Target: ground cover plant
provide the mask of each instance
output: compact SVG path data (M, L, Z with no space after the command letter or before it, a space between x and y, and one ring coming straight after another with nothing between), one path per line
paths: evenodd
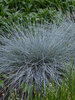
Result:
M41 1L37 0L0 0L0 21L4 20L5 19L13 19L11 20L16 21L17 19L21 20L21 19L25 20L24 19L29 17L30 19L31 17L33 21L34 20L37 18L39 20L40 20L44 19L53 23L56 22L56 19L62 19L60 18L64 15L62 14L66 14L69 18L71 16L72 19L74 19L75 14L72 13L75 11L75 1L73 0L63 0L65 1L61 0L39 0ZM63 13L60 13L61 12Z
M54 24L55 25L50 24L46 22L43 22L43 24L35 23L33 25L28 25L27 27L21 24L22 25L17 25L13 23L12 27L8 26L10 25L6 23L6 31L11 35L6 35L6 32L2 30L0 30L0 44L1 42L0 49L0 73L5 73L8 77L8 79L5 84L6 86L10 86L12 91L16 89L19 89L22 84L26 83L26 88L28 84L29 86L29 90L30 90L32 85L39 91L41 87L43 82L44 82L44 90L46 90L46 86L50 81L52 84L53 80L57 86L58 85L62 83L62 78L66 76L66 72L65 70L64 63L65 61L66 65L70 62L70 57L72 61L75 59L75 23L71 22L62 22L61 25L58 26Z

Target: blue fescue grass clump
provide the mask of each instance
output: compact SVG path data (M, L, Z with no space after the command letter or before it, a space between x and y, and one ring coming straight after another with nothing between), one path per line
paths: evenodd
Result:
M24 82L30 85L30 87L33 83L38 90L44 81L44 89L48 83L54 81L56 85L57 84L61 83L62 81L63 76L65 76L64 63L68 64L70 60L70 57L73 61L75 58L75 23L71 22L63 22L62 24L58 26L49 24L50 23L38 24L33 24L33 26L29 25L28 28L26 28L21 24L22 25L17 25L13 24L13 27L9 28L7 27L10 27L9 25L5 26L8 28L6 29L8 31L9 35L9 37L5 35L7 33L5 33L6 31L0 31L0 43L1 41L0 50L0 73L4 73L8 74L8 85L12 86L12 89L17 88L19 88Z

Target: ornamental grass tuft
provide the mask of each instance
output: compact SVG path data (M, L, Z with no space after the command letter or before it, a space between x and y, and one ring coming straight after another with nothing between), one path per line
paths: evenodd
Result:
M0 31L0 73L4 73L7 74L8 78L8 80L6 83L7 85L12 86L12 89L19 88L24 83L29 84L27 85L32 86L33 83L36 88L36 89L40 89L40 88L43 82L44 84L44 88L46 88L46 84L47 84L53 81L58 85L62 82L62 78L65 77L66 73L64 63L68 64L70 61L75 59L75 23L71 22L64 22L60 25L52 25L48 23L40 24L36 23L38 24L28 25L27 27L21 24L22 25L13 24L12 26L8 24L6 24L6 28L3 30L2 28Z

